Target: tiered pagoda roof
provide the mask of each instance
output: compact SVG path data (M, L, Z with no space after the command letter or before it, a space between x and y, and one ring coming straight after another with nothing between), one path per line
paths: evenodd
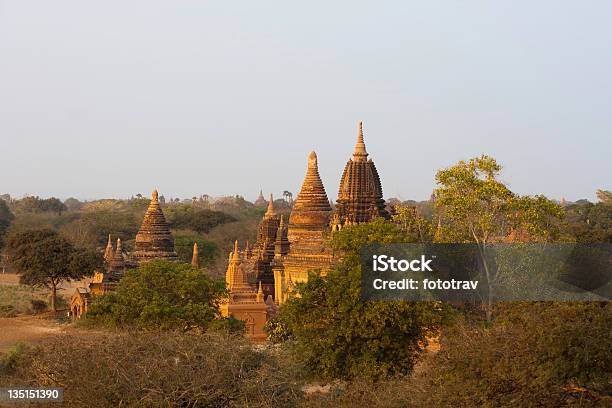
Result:
M158 258L172 260L176 260L177 256L174 246L174 240L158 200L158 193L155 189L152 194L151 202L145 214L143 222L139 231L136 237L135 248L133 255L138 261L143 262Z
M318 171L318 162L316 153L313 150L308 157L308 163L306 175L290 216L289 220L288 237L291 247L290 251L292 255L298 255L304 252L321 252L320 246L329 226L332 209Z
M364 141L362 123L360 121L356 146L352 158L347 162L341 179L333 224L337 227L347 224L353 224L370 221L377 217L389 218L389 215L385 208L385 202L383 198L381 182L376 168L372 160L368 159L368 155Z

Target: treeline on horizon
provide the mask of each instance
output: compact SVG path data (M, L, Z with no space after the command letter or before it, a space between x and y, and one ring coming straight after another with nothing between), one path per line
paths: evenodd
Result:
M0 250L5 236L9 234L34 229L50 228L62 233L74 246L95 250L103 249L110 233L114 240L121 238L125 249L130 250L150 199L137 194L128 199L104 199L85 201L69 198L63 201L55 197L45 198L30 196L17 199L3 193L0 197ZM220 254L222 259L230 251L233 241L237 239L241 242L254 241L257 224L265 211L265 206L256 206L239 195L215 198L205 195L188 199L171 198L167 200L161 195L160 201L175 238L175 244L181 260L189 262L193 243L197 241L204 264L211 265ZM597 203L584 199L573 202L565 201L557 202L563 209L563 231L580 243L591 243L612 242L612 192L605 190L597 190ZM420 217L436 223L433 197L424 201L387 199L387 205L392 212L397 213L409 207ZM282 213L290 213L291 203L283 199L276 199L275 208ZM219 273L223 272L220 264L213 268Z

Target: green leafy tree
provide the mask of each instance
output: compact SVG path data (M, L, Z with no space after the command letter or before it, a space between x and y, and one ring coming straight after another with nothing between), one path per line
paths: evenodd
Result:
M121 280L115 292L104 296L93 303L88 311L87 318L95 321L108 323L124 327L129 327L189 330L196 329L205 330L222 322L227 322L230 326L234 323L220 317L218 306L226 296L225 281L220 279L216 280L186 264L156 260L145 264L136 269L127 271Z
M84 204L77 199L72 197L70 197L64 201L64 205L66 206L66 210L71 211L76 211L80 209L83 205Z
M197 242L198 246L200 263L202 267L208 266L214 259L218 252L217 246L215 243L208 241L197 235L177 233L174 236L175 249L180 261L187 263L191 263L192 259L194 242Z
M491 157L485 155L465 161L461 161L455 165L439 171L435 176L439 187L434 192L436 209L442 222L443 242L476 243L488 290L484 304L488 322L490 321L495 297L496 273L489 264L490 245L505 242L546 242L559 238L560 222L564 212L560 206L543 196L521 197L513 193L505 184L498 180L502 167Z
M166 215L170 226L175 229L185 229L194 231L198 233L208 233L216 226L237 220L232 216L219 211L215 211L207 209L201 209L195 208L191 205L180 205L167 208Z
M434 228L430 220L422 216L419 207L415 206L396 205L394 208L395 212L392 219L415 241L421 243L432 242L434 235Z
M268 325L269 332L278 339L289 338L297 358L310 374L327 378L351 378L358 377L377 378L399 373L409 373L429 336L438 330L444 315L441 305L430 302L362 302L361 297L361 265L359 250L368 243L386 243L411 242L410 238L395 225L381 218L371 223L347 227L334 234L332 244L335 251L342 254L342 261L325 276L312 272L307 282L296 286L297 294L281 307L278 317Z
M53 212L58 214L58 216L61 216L62 212L66 210L66 207L62 201L54 197L46 199L42 199L37 196L29 196L19 200L14 203L15 207L21 211L26 212L30 212L34 213L41 212Z
M45 211L57 213L58 216L61 216L63 211L66 211L67 209L66 205L60 200L54 197L50 197L52 198L44 199L39 201L39 206L41 211Z
M78 229L82 229L88 234L94 236L97 246L101 246L105 245L109 234L122 238L122 240L127 241L134 238L140 226L141 218L137 217L133 212L123 209L92 209L84 212L79 220L74 221L78 224Z
M11 223L15 218L10 209L5 201L0 199L0 248L2 248L3 242L3 237L6 231Z
M64 281L78 280L93 273L94 269L102 265L102 256L96 252L76 248L68 241L53 230L32 230L11 235L7 241L7 245L10 263L20 274L20 283L36 287L45 287L51 291L51 309L56 312L57 296L57 289Z
M601 202L594 204L587 201L572 204L566 207L566 220L565 231L573 236L577 242L584 243L612 243L612 205Z

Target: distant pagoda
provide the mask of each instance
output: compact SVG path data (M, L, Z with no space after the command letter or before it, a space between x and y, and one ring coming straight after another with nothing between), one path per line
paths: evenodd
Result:
M347 162L341 179L335 211L332 221L332 227L336 230L345 225L349 225L372 221L376 217L390 218L390 216L385 207L380 179L376 168L372 160L368 158L363 135L363 125L360 121L356 146L352 158Z
M139 262L146 262L155 259L177 260L177 254L174 247L174 240L159 203L157 189L152 194L151 202L145 214L143 222L139 231L136 236L135 245L135 250L132 254L135 259Z
M258 197L254 203L254 205L258 207L262 207L266 205L266 201L263 195L263 191L261 189Z

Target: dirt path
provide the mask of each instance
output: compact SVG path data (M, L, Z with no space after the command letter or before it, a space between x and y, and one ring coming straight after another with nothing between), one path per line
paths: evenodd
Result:
M29 316L21 316L14 318L0 318L0 353L7 351L18 342L31 343L35 343L45 338L59 333L63 331L65 327L56 322L40 318Z

